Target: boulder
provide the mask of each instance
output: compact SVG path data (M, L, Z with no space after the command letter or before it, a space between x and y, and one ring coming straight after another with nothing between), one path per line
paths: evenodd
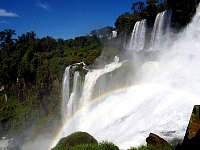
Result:
M73 133L70 135L66 137L62 138L56 146L56 147L51 150L62 149L63 149L71 147L82 144L98 144L97 140L91 135L85 132L76 132L74 133Z
M158 147L163 149L163 148L167 147L171 146L170 145L167 141L155 134L151 133L150 133L148 137L146 139L147 145L150 146Z

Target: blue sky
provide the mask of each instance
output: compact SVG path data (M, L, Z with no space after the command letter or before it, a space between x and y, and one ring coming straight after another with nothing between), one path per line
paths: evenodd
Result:
M0 7L0 30L9 29L7 28L16 30L16 34L19 35L26 32L33 31L37 34L37 37L41 37L49 35L55 38L65 38L63 39L73 38L77 36L89 34L91 30L96 29L107 26L113 26L116 19L119 15L125 12L129 12L131 5L135 0L1 0Z

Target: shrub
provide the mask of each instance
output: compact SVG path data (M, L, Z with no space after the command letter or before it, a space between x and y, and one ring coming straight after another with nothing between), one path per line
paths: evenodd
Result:
M96 139L92 136L89 134L85 132L76 132L74 133L73 133L70 135L66 137L62 138L53 150L59 150L69 148L77 145L84 144L95 144L97 145L98 143Z
M60 147L56 147L52 150L119 150L119 148L112 143L108 142L103 142L98 145L99 144L82 144L67 148Z
M170 146L163 149L164 148L161 148L153 146L142 146L138 148L135 148L133 147L128 150L175 150L175 146L174 148L171 144Z

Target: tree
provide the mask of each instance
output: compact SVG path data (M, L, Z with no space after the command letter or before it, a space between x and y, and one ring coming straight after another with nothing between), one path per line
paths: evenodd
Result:
M188 22L190 22L192 18L196 11L196 9L198 5L200 2L200 0L166 0L166 3L171 7L173 12L172 19L172 27L173 27L179 30L180 29L186 26Z
M137 8L139 3L138 2L134 2L131 7L131 9L133 12L133 13L137 12Z
M15 30L8 29L4 29L6 30L0 32L0 40L1 44L6 44L13 43L14 38L13 40L12 38L14 34L15 36Z
M32 44L33 44L33 43L36 39L36 33L33 31L29 32L28 32L24 34L23 33L20 37L19 35L18 37L17 43L19 44L23 44L21 43L26 44L30 44L28 45Z
M131 7L131 9L133 12L134 13L140 13L144 11L145 7L145 3L141 1L137 1L139 2L134 2Z
M143 10L144 12L145 4L145 3L140 1L139 0L139 5L138 7L140 14Z
M160 0L148 0L146 1L147 5L151 6L155 6L159 1Z

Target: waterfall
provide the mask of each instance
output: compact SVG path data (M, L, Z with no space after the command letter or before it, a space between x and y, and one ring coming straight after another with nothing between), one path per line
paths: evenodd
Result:
M141 20L143 21L137 21L134 26L134 30L133 28L131 39L129 45L129 50L131 50L138 51L143 50L143 49L145 45L146 27L146 20Z
M70 96L69 100L67 104L67 109L66 118L71 117L69 116L74 115L72 114L76 111L79 104L78 101L80 90L79 92L81 84L80 81L80 75L78 71L77 70L74 74L73 85L73 90Z
M73 115L73 114L78 108L80 104L79 103L82 92L82 80L78 71L75 71L78 65L79 67L81 66L83 70L88 71L90 71L89 70L84 62L80 62L66 67L63 77L62 92L62 97L61 108L62 118L63 124L68 118L69 117ZM73 82L71 81L71 77L75 77L73 79ZM70 86L73 85L73 89L72 87L70 91Z
M171 16L171 10L167 10L163 12L157 14L151 36L150 42L150 46L149 51L154 51L158 50L163 49L167 46L168 43L166 42L169 37L170 30ZM144 20L136 22L133 29L130 41L128 48L129 50L140 51L144 49L146 42L146 33L147 27L146 19L144 19Z
M85 77L85 80L83 89L83 93L81 97L81 102L80 100L81 105L82 105L88 102L92 99L94 88L95 85L97 80L100 76L104 74L112 71L118 68L123 64L121 63L119 63L119 58L117 57L116 56L113 63L112 61L112 63L105 66L105 68L101 69L93 70L89 71Z
M66 119L67 115L67 106L69 98L69 94L70 90L69 92L70 76L70 70L71 66L67 66L69 67L66 67L63 77L62 93L62 98L61 109L63 123Z
M73 115L73 114L77 109L85 104L91 100L93 96L94 88L95 85L97 80L103 75L106 73L112 72L114 70L120 67L123 63L124 62L119 62L119 57L115 56L114 61L111 63L107 65L104 66L106 67L102 69L92 70L88 70L85 65L84 63L78 63L73 65L73 68L72 66L68 66L65 70L65 72L63 78L62 100L62 113L63 121L64 123L66 119ZM70 72L71 68L73 71L74 65L76 68L76 65L81 65L79 64L83 64L83 69L90 71L86 74L85 79L83 86L83 90L79 72L77 71L74 73L73 86L72 92L70 94Z
M153 50L158 50L163 48L163 44L165 39L165 34L167 38L167 34L169 34L169 30L171 21L171 10L167 10L158 14L157 15L155 20L153 29L151 37L150 45L150 49Z
M112 38L116 38L117 36L117 31L112 31Z

